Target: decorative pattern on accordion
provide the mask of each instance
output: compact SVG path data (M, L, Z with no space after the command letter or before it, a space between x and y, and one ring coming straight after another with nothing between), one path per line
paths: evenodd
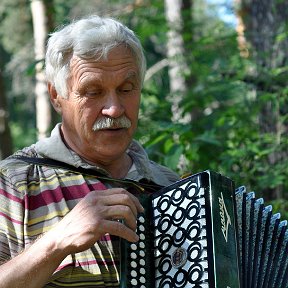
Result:
M120 287L154 288L207 287L220 287L219 283L226 283L224 287L237 287L233 283L238 281L237 261L232 197L233 191L232 181L216 173L205 172L191 176L159 191L149 196L141 195L140 200L145 208L145 214L139 215L137 232L140 238L138 243L124 245L121 250L126 263L121 271L122 278ZM226 209L225 202L229 211L229 216Z
M153 200L155 235L155 248L154 255L156 271L155 279L156 283L155 287L186 287L187 284L193 285L202 283L201 287L208 287L208 268L207 245L205 201L204 195L205 189L196 182L187 182L182 185Z

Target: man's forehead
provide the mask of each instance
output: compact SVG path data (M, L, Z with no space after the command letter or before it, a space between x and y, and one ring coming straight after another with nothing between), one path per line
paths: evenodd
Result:
M93 60L96 62L104 62L126 58L132 58L134 62L135 60L136 62L136 58L134 53L130 47L123 44L121 44L107 50L105 48L101 49L97 49L96 47L94 53L93 50L89 51L86 56L84 52L84 55L75 54L75 52L72 56L72 60L74 58L80 58L88 60Z
M117 59L110 59L105 60L101 59L85 59L75 56L71 59L70 66L71 71L75 78L83 74L87 75L87 73L92 76L98 74L98 75L108 73L114 73L114 77L119 74L119 76L122 75L121 78L124 78L128 80L135 80L140 81L140 74L139 67L136 62L134 58L125 58L125 57Z
M107 60L106 58L97 56L89 59L80 57L76 55L73 56L70 62L70 69L74 70L74 69L78 70L79 68L81 69L86 67L103 69L104 70L118 70L125 69L125 68L139 72L139 67L137 62L135 58L132 54L125 54L119 55L118 56L120 57L115 57L108 55ZM135 71L134 74L138 74Z

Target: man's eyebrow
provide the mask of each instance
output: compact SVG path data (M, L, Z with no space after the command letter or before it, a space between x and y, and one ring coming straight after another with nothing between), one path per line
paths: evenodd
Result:
M129 71L126 76L125 79L126 80L133 78L137 79L138 81L139 77L139 74L134 71Z

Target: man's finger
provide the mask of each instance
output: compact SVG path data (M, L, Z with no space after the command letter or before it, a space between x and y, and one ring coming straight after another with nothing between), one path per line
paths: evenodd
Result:
M103 224L102 229L112 235L114 235L122 238L125 239L130 242L138 242L139 240L139 236L136 234L137 233L122 223L118 221L111 221L107 220L103 222Z

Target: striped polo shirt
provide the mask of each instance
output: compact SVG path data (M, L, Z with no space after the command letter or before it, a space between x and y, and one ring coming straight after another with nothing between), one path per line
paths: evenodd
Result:
M107 189L104 184L93 177L64 169L30 164L15 158L16 154L32 157L43 157L62 161L73 166L99 170L99 168L92 166L79 157L76 153L67 148L60 137L60 123L54 129L50 137L42 140L20 151L0 162L0 262L8 260L17 255L43 233L49 230L56 224L86 195L91 191ZM67 256L62 262L51 277L45 287L119 287L119 241L117 237L106 234L89 249L85 251ZM138 181L143 178L151 180L160 185L166 186L178 180L178 176L168 169L149 160L144 149L134 140L127 151L133 161L132 167L125 178ZM101 173L106 173L101 169Z

